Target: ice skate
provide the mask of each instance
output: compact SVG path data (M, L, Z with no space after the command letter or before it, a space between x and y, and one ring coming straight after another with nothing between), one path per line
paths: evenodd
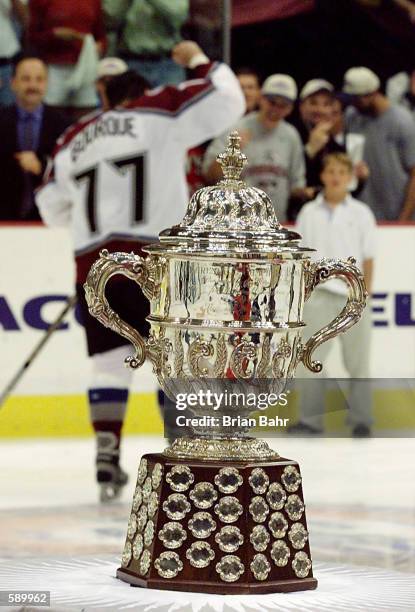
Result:
M122 470L121 466L106 462L97 462L97 480L100 492L100 502L107 503L117 499L120 497L123 487L128 483L128 474Z

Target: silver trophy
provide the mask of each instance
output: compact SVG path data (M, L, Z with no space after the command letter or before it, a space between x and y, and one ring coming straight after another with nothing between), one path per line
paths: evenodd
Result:
M212 393L220 397L282 393L300 361L313 372L321 372L322 364L311 357L317 347L358 322L367 301L364 280L353 259L310 261L312 249L299 246L300 235L279 225L272 202L262 190L245 185L240 176L247 159L240 150L238 133L231 133L226 151L218 156L225 177L217 185L198 190L191 199L183 222L160 233L159 242L143 249L149 254L145 259L134 254L102 252L89 273L85 288L90 313L105 325L130 340L136 353L127 359L129 367L138 368L149 358L161 387L173 401L180 394ZM216 428L193 426L190 434L179 437L161 454L148 454L141 460L119 578L143 587L222 593L274 592L310 589L317 586L312 570L299 467L296 462L279 456L265 441L248 435L247 427L230 425L224 417L248 416L254 408L238 403L223 402L215 408ZM105 284L118 273L136 282L151 303L149 339L143 339L137 331L120 319L105 299ZM348 285L348 299L343 309L332 322L304 342L303 306L316 286L335 277ZM196 418L207 414L206 404L190 408Z

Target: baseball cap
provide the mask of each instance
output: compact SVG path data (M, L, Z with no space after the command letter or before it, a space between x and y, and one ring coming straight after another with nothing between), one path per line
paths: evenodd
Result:
M380 79L373 71L365 67L354 67L346 71L344 78L343 91L348 94L358 96L368 95L379 90L380 86Z
M315 78L317 79L312 79L307 82L306 83L301 90L300 95L300 100L304 100L310 96L322 91L332 93L334 90L333 84L324 79Z
M97 79L109 76L116 76L122 74L128 70L128 65L122 59L115 57L107 57L102 59L98 62Z
M284 74L273 74L266 79L263 84L261 90L262 95L267 96L279 96L285 98L291 102L295 101L297 97L297 87L295 81L291 76Z

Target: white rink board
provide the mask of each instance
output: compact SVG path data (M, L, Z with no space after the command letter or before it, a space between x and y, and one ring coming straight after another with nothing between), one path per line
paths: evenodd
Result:
M1 330L0 373L0 389L4 386L45 332L33 327L43 321L51 323L63 306L63 297L73 294L74 269L69 235L66 229L48 229L41 226L0 226L0 322ZM379 309L372 313L374 326L371 359L371 373L374 378L412 378L415 374L415 225L399 226L378 227L378 254L375 264L374 295L371 307ZM89 369L82 327L78 324L72 312L67 319L68 327L55 333L15 391L14 395L56 395L83 392L88 385ZM150 391L157 388L150 367L147 363L135 376L134 389L138 391ZM331 375L340 377L344 373L339 362L338 350L334 349L329 370ZM40 306L42 300L50 300Z

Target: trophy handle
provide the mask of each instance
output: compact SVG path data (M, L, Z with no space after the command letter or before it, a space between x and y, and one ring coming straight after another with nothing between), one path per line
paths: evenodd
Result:
M105 287L111 277L118 274L122 275L136 282L140 287L146 297L150 300L156 297L160 289L161 269L160 263L149 258L143 258L133 253L129 254L124 252L110 253L105 249L100 252L100 258L94 263L89 272L84 287L87 302L90 314L96 318L105 326L127 339L134 345L135 355L126 357L125 364L134 369L139 368L144 362L146 358L146 343L138 331L121 319L119 315L112 310L105 296Z
M343 309L337 317L325 327L313 334L304 346L299 360L312 372L317 373L322 370L322 363L318 361L312 361L311 357L314 350L323 343L348 329L358 322L366 305L367 292L363 275L355 264L355 259L351 256L347 261L323 259L310 265L306 270L305 300L307 300L316 286L327 281L332 278L338 278L347 284L349 291L347 301Z

